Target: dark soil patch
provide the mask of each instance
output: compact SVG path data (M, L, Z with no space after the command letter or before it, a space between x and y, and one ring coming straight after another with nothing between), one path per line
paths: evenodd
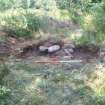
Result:
M99 58L98 57L99 47L93 46L94 45L89 46L91 45L87 46L76 46L73 50L75 51L69 54L68 56L67 52L66 54L64 50L65 48L65 43L62 48L63 49L61 49L58 51L51 53L45 53L47 52L43 53L40 53L36 47L36 46L36 45L34 44L24 47L23 51L24 50L22 53L20 53L18 57L21 58L25 58L34 56L32 57L37 57L41 58L39 57L54 58L66 60L82 60L87 61L95 59ZM48 43L47 45L50 43L46 42Z
M70 49L65 47L65 44L67 43L60 41L62 40L56 39L51 38L43 41L40 41L36 43L33 42L35 41L25 41L25 43L19 42L14 43L14 42L14 39L11 40L13 41L9 40L11 41L6 43L2 42L4 43L0 43L0 57L3 56L1 57L6 57L11 55L15 58L20 58L24 59L22 58L34 57L41 58L39 57L50 58L56 58L60 60L82 60L86 61L96 59L98 58L99 47L93 45L81 46L75 46L75 48L74 48L72 53L69 54L65 53L64 49L66 48L68 50ZM55 43L59 44L63 47L60 50L52 53L40 53L37 48L39 44L40 45L44 45L45 43L45 46L50 46L51 44L55 44ZM13 42L13 43L11 43L9 42Z
M9 55L10 57L11 49L11 48L8 43L4 42L0 42L0 59L7 58Z
M74 59L80 59L86 61L93 60L98 58L98 51L96 52L92 52L85 48L85 49L83 48L79 48L77 47L74 52L73 55Z

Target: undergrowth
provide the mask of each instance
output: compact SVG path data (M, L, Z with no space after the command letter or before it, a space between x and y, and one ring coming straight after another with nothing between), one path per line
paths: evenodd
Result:
M4 85L8 87L11 91L7 97L2 99L1 98L0 105L6 105L4 104L13 105L18 105L16 104L23 105L71 105L103 105L105 104L104 97L105 97L104 90L105 89L104 82L104 72L105 64L97 62L92 64L88 64L82 65L84 64L78 64L73 66L73 64L58 64L60 65L45 64L25 63L21 63L13 62L15 63L10 63L9 68L11 71L11 73L7 76L5 77L4 81ZM76 68L74 68L78 65L79 65L78 69Z
M38 30L43 28L43 25L47 24L46 23L46 19L44 19L48 17L41 16L37 16L33 14L29 13L26 14L22 14L14 16L7 17L3 17L1 23L2 26L4 31L8 33L9 36L12 36L17 38L22 37L28 38L33 37L32 34L34 31L40 31Z

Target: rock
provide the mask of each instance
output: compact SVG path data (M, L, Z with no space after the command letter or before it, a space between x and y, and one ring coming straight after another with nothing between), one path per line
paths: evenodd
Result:
M39 50L40 52L44 52L48 50L48 47L44 46L39 46Z
M11 44L14 45L18 42L17 41L15 38L10 37L6 40Z
M60 48L60 45L54 45L49 47L48 48L48 53L52 53L57 51L60 50L61 46Z
M68 49L69 52L72 53L75 51L72 49Z
M72 54L71 56L69 55L70 56L65 56L62 58L67 59L68 59L68 60L73 58Z
M69 56L71 56L71 51L70 53L68 49L64 49L64 52Z
M65 44L64 47L67 48L73 48L74 50L75 46L75 45L71 43L69 44Z

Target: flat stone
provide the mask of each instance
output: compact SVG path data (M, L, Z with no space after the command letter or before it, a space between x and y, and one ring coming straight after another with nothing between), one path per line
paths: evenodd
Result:
M71 52L67 49L64 49L64 51L68 56L72 56Z
M58 45L52 45L54 46L50 46L48 49L48 52L51 53L55 52L59 50L60 50L60 46Z

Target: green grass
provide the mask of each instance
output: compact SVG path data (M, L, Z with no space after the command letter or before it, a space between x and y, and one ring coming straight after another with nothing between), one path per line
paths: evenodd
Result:
M105 97L104 91L105 87L104 82L105 81L104 74L105 70L105 65L104 63L96 62L92 64L66 64L53 65L51 64L37 64L30 62L32 63L18 62L10 62L9 61L8 66L11 72L3 79L4 81L4 86L5 86L11 90L7 96L6 96L2 99L0 99L0 105L48 105L104 105L105 101L104 97Z

